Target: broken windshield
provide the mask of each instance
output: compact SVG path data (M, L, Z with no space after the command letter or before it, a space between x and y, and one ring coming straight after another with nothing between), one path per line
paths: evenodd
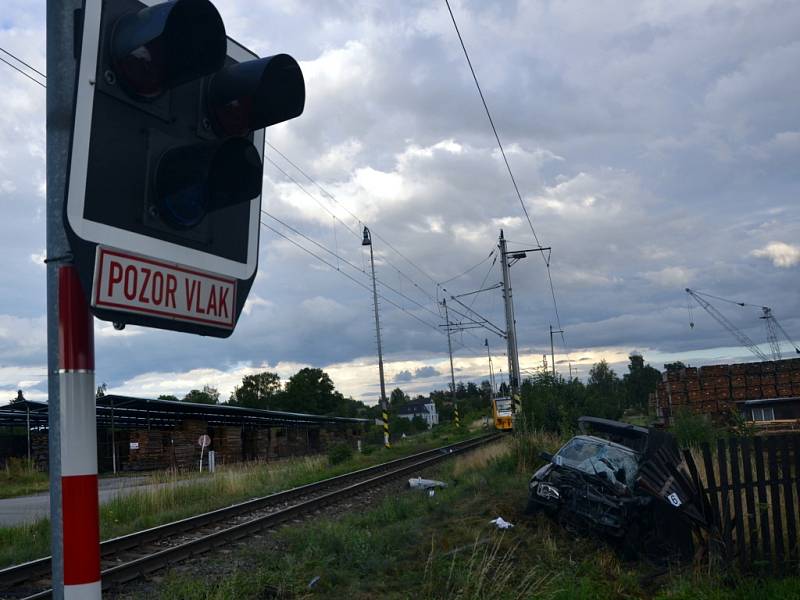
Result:
M554 459L555 464L568 466L589 474L599 475L605 473L609 482L617 481L630 488L633 486L638 469L638 459L635 453L620 446L612 445L602 440L596 440L586 437L579 436L574 438L559 450Z

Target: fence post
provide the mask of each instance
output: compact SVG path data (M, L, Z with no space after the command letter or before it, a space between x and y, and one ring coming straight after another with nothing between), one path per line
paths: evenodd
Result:
M726 445L724 439L717 439L717 460L719 471L720 501L721 505L722 533L726 549L726 558L730 558L733 554L731 531L731 520L729 499L728 492L729 490Z
M750 561L754 561L757 555L759 546L758 542L759 536L756 517L757 511L757 506L755 500L753 470L752 462L753 450L750 438L743 438L741 442L743 471L745 491L745 496L747 507L748 530L749 544L749 557Z
M739 440L732 437L729 441L731 472L731 486L733 497L735 527L736 529L736 550L740 565L744 566L746 563L746 544L744 532L744 515L742 511L742 499L741 497L742 489L739 464Z
M753 441L755 456L756 478L758 489L758 501L760 517L762 552L762 556L765 560L769 560L771 553L771 546L767 496L765 482L764 455L763 440L759 437L755 437Z
M782 570L784 565L784 545L780 498L780 479L778 474L777 451L777 440L774 436L767 439L768 453L769 477L771 508L776 565L778 570Z

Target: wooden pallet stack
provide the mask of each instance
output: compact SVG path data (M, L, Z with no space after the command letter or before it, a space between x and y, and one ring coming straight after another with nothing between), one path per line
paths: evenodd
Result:
M167 450L169 442L169 432L157 430L135 430L129 432L127 458L125 465L125 470L151 470L169 467L169 456Z
M786 360L704 366L698 369L690 367L665 372L650 402L657 416L671 416L683 411L695 414L707 414L713 417L722 417L737 408L736 402L751 400L800 396L800 359L786 359Z
M216 460L218 464L224 464L242 461L242 431L240 427L236 426L221 426L213 429L211 434L212 442L212 448L216 454Z
M208 427L206 421L196 420L184 420L180 427L171 432L172 445L171 443L172 465L181 470L197 468L199 464L200 452L200 448L197 443L200 436L207 433Z

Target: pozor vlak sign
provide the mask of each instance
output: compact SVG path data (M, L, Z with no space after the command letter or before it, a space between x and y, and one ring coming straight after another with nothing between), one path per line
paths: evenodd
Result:
M297 61L284 53L262 59L227 37L224 24L214 5L207 0L177 0L161 3L132 0L85 0L65 217L73 258L94 316L106 320L221 337L231 335L256 274L265 128L302 114L305 97L304 81Z

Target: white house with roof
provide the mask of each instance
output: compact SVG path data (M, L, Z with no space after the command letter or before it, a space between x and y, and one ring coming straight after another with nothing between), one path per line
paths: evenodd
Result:
M439 416L433 401L426 399L408 402L397 409L395 414L400 417L411 420L416 416L423 418L430 427L439 423Z

